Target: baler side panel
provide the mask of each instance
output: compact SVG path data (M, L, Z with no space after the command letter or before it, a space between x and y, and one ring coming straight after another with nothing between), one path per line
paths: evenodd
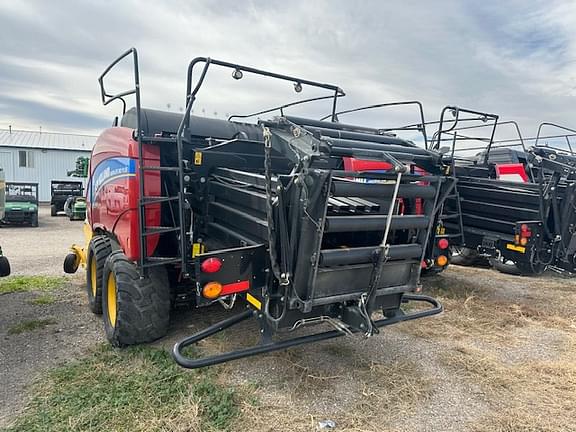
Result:
M93 230L100 229L114 234L127 257L131 260L137 260L140 254L138 220L139 179L138 166L138 143L133 138L133 130L128 128L116 127L105 130L99 137L93 150L90 166L89 190L87 194L88 208L88 218ZM145 196L159 196L161 192L160 171L146 171L145 178ZM159 148L149 145L143 145L145 166L160 166ZM160 204L153 204L146 207L146 225L151 226L157 226L160 222ZM159 240L159 235L149 235L147 239L147 247L149 255L153 254Z

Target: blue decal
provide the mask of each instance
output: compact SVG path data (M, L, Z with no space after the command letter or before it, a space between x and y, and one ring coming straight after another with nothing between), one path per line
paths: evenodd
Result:
M96 168L91 178L91 202L97 192L106 184L116 179L135 176L136 170L136 160L126 157L114 157L102 161Z

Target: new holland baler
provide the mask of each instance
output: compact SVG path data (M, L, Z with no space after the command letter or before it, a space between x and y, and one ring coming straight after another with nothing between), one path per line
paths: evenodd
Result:
M103 104L121 100L124 108L122 118L99 136L91 156L87 200L86 248L76 247L67 260L67 271L75 271L81 262L87 266L87 293L92 312L102 313L109 342L121 346L151 341L166 334L173 306L181 305L199 308L218 303L229 309L240 299L247 309L180 342L173 349L174 358L183 367L194 368L354 333L372 336L382 326L437 314L443 309L434 298L418 294L421 268L435 245L438 214L447 195L454 189L454 178L444 176L441 156L377 128L339 123L336 117L336 103L345 94L339 87L207 58L196 58L190 63L187 76L186 111L182 114L141 108L137 51L131 48L108 67L100 78ZM329 95L311 100L331 99L331 114L329 122L286 115L284 111L295 103L258 113L270 115L270 120L247 123L194 116L190 113L209 69L229 68L237 81L245 74L270 78L295 87L297 93L304 88L321 89ZM258 321L263 339L258 346L202 358L187 358L182 349L251 317ZM105 87L105 76L123 59L134 60L134 88L118 94L109 94ZM289 332L310 324L331 324L333 330L279 339L274 337L278 331ZM379 172L348 170L345 161L360 159L382 162L388 169ZM429 308L405 313L401 305L412 301L428 304ZM126 111L125 97L135 95L136 107ZM196 67L201 69L198 80L192 79Z
M444 161L451 166L450 170L458 180L453 197L447 200L444 212L460 216L450 220L443 221L442 225L453 238L452 246L461 254L458 262L464 265L473 265L483 258L488 259L500 271L528 276L542 274L547 268L565 274L576 274L576 213L573 208L576 197L576 159L572 151L570 139L576 132L571 129L550 123L542 123L535 138L524 139L515 121L500 122L497 115L450 106L443 109L438 123L439 127L433 139L434 148L438 149L445 144L451 146L445 151ZM499 141L495 139L497 127L511 126L517 136ZM567 148L556 148L541 144L546 139L566 139ZM563 131L545 137L540 134L543 126L552 126ZM524 146L527 141L534 141L534 146Z

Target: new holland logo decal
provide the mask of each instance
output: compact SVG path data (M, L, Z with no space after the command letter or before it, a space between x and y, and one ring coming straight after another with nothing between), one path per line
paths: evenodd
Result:
M106 159L98 165L92 177L94 179L91 188L92 194L96 194L105 184L118 179L128 177L134 177L136 172L136 161L133 159L125 157L116 157L114 158Z

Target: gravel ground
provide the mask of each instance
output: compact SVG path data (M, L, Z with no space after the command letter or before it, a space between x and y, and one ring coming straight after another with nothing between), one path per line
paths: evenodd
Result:
M221 382L244 389L252 388L260 402L257 407L242 406L243 415L234 429L260 431L277 430L314 431L319 420L333 419L341 431L459 431L474 430L506 400L497 400L483 383L474 381L465 370L447 362L445 358L461 354L463 344L473 347L484 356L494 356L504 365L554 360L564 354L567 340L574 337L576 309L576 281L546 276L532 279L505 275L486 269L472 269L453 266L444 274L424 281L424 287L433 287L442 295L450 287L457 287L467 294L446 301L447 306L444 315L385 328L378 335L366 340L346 337L319 344L233 362L215 368ZM88 349L104 340L101 320L88 311L84 291L84 271L78 271L56 295L57 302L49 305L36 305L29 303L38 293L17 293L0 296L0 428L12 419L26 403L28 385L49 368L70 359L82 357ZM62 259L71 243L82 241L81 223L50 217L48 209L42 208L39 228L0 228L0 241L15 274L62 275ZM169 335L154 345L171 348L173 342L230 314L218 307L195 311L179 311L174 314ZM201 346L202 351L213 352L248 345L256 340L257 330L255 322L247 322ZM501 307L511 318L499 328L487 330L482 315L487 311L482 309L463 320L461 315L469 313L466 308L478 301L487 301L488 308ZM56 322L36 331L15 335L8 334L8 328L15 323L30 318L53 318ZM517 311L522 324L515 324L512 311ZM573 420L568 420L566 430L573 430ZM514 428L494 428L494 430L525 430ZM457 332L442 335L443 329Z
M49 206L39 206L39 226L35 228L24 226L1 226L0 231L0 244L4 254L10 260L12 275L61 275L64 257L73 243L83 244L82 221L70 221L66 216L51 217Z

